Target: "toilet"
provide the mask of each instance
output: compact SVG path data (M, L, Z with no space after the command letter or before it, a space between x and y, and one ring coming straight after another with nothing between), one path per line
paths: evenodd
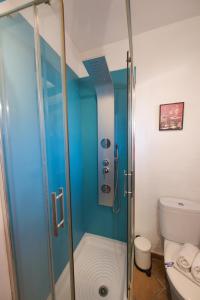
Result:
M160 230L161 234L164 239L164 259L165 263L172 262L177 255L181 248L184 243L188 242L199 247L200 245L200 204L188 200L175 198L166 197L162 197L159 201L159 212ZM171 295L172 300L200 300L200 287L183 275L177 270L173 267L168 267L170 268L166 268L167 277L169 282Z

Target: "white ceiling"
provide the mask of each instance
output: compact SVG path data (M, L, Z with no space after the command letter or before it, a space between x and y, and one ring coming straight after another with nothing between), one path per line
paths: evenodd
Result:
M74 43L81 52L100 47L106 44L118 41L127 38L127 32L125 6L125 0L65 0L65 7L67 30ZM137 34L179 21L199 15L200 15L200 0L131 0L132 8L133 32Z
M65 9L67 26L67 30L73 41L80 51L84 51L98 47L99 47L113 41L116 41L122 39L127 35L126 28L125 0L65 0Z

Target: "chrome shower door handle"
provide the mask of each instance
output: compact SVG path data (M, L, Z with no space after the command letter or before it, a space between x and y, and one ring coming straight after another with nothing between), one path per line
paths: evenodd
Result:
M60 194L56 195L56 192L52 192L51 196L52 198L52 202L53 218L53 222L54 236L57 237L59 233L59 228L64 228L64 190L63 188L59 188L59 193ZM59 200L61 202L60 205L60 213L61 219L59 223L58 221L57 202Z
M126 197L128 193L127 188L128 184L127 180L128 178L128 174L126 170L124 170L124 197Z
M131 182L133 174L132 170L129 174L125 169L124 172L124 197L128 196L126 195L131 195L132 197L132 184Z

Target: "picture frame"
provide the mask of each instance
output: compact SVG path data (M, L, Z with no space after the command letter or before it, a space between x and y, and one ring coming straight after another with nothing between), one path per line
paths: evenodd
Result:
M160 131L177 130L183 130L184 112L184 102L178 102L176 103L172 103L162 104L160 105L159 114L159 129Z

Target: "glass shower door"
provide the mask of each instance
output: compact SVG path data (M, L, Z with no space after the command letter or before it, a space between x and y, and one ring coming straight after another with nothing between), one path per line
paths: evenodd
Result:
M48 216L48 204L45 174L42 147L40 120L40 114L38 106L38 90L36 77L34 32L33 28L25 19L21 14L14 14L0 19L0 71L1 123L1 130L3 141L6 185L12 231L12 241L14 250L17 276L17 280L20 300L41 300L52 299L52 284L51 261ZM32 9L28 9L23 12L32 17Z
M43 99L45 141L46 151L48 187L48 198L50 210L50 225L52 256L52 265L54 288L54 294L55 300L65 299L70 300L73 293L71 286L73 279L71 276L70 253L69 249L72 247L70 238L69 223L69 208L68 203L69 199L67 195L67 158L66 143L65 114L65 102L63 82L63 64L62 57L63 53L62 44L62 27L60 21L62 18L62 12L61 1L51 1L51 6L42 5L36 10L38 31L40 34L38 42L39 50L39 54L41 61L41 75L42 87L41 91ZM51 34L49 39L45 32L47 32L51 26L54 26L54 30Z
M51 233L53 262L53 267L55 290L55 298L60 299L61 295L66 299L70 299L70 282L69 263L68 240L68 219L66 195L66 183L65 160L65 142L64 127L63 104L62 94L61 75L60 58L46 42L42 39L41 44L42 70L44 99L44 110L46 139L47 161L49 196Z
M62 8L61 1L51 1L51 6L43 5L24 10L18 14L11 15L0 19L0 65L1 85L0 90L1 94L1 127L3 142L6 178L10 217L12 228L12 239L14 250L19 296L19 300L50 300L71 299L71 281L69 261L69 226L67 205L66 166L65 114L65 99L63 91L63 70L62 27L60 23ZM52 35L45 34L54 21L57 27L55 31L57 44L56 51L52 48Z

